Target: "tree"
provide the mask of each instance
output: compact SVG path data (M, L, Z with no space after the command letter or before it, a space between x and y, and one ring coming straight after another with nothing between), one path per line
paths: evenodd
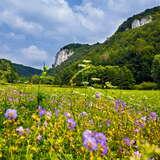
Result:
M38 75L34 75L33 77L32 75L31 82L34 84L39 84L40 80L40 77Z
M112 85L117 86L120 88L124 89L128 89L132 88L132 87L134 83L134 78L132 73L128 68L124 66L125 67L113 66L95 66L91 65L88 69L87 67L83 72L78 72L74 78L74 84L75 82L78 86L82 84L82 81L86 81L88 82L90 86L101 85L102 89L104 87L106 82L111 82ZM83 76L83 80L82 78Z
M0 80L4 82L12 83L16 81L18 79L18 75L13 66L11 62L11 61L3 59L0 59Z
M155 82L158 82L160 85L160 54L156 55L155 54L153 61L152 66L152 70L151 73L152 71L152 76Z

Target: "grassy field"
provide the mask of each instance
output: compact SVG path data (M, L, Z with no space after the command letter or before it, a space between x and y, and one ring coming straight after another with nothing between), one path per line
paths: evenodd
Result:
M0 85L0 159L6 160L11 159L24 159L61 160L80 160L115 159L139 159L160 158L160 125L159 121L160 111L160 91L110 90L103 90L91 88L61 88L48 86L28 85Z

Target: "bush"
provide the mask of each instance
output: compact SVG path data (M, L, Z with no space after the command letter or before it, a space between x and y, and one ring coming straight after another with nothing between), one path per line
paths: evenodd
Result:
M89 82L89 85L92 86L99 84L103 88L105 87L105 83L108 81L114 86L118 86L118 88L125 89L131 89L134 83L134 78L132 73L128 68L124 66L125 67L113 66L90 66L92 67L85 69L87 70L83 70L83 72L79 72L76 76L74 80L74 81L78 86L82 85L82 82L85 81ZM96 81L92 79L99 79L97 80Z
M157 83L151 82L144 82L138 85L136 85L135 84L134 89L141 90L151 90L158 89L158 87Z
M31 83L35 84L39 84L40 81L40 77L38 75L34 75L33 77L32 75L31 82Z
M44 76L46 77L42 77L40 81L41 84L47 84L51 85L54 84L55 80L56 79L52 76Z

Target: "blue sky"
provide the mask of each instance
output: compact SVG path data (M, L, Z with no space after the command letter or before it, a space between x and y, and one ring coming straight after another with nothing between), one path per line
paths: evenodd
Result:
M160 0L26 0L1 0L0 3L0 58L8 58L14 62L23 64L38 68L42 66L43 62L45 61L47 65L51 66L54 62L55 56L58 50L65 45L75 42L76 43L88 43L90 44L98 42L102 42L108 37L113 34L121 23L129 17L142 11L149 8L160 5Z

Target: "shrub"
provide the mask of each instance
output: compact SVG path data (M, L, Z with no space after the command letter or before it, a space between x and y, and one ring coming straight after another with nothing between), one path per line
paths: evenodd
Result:
M40 80L41 84L50 84L50 85L54 84L55 79L54 78L53 76L48 76L41 78L41 82Z
M38 75L34 75L33 77L32 75L31 82L34 84L39 84L40 80L40 77Z
M84 72L79 72L79 74L77 74L74 80L77 86L82 85L82 82L85 81L89 82L89 85L92 86L99 84L103 89L105 86L105 84L108 80L114 86L118 86L119 88L126 89L131 89L134 83L134 78L132 73L128 68L124 66L125 67L113 66L92 66L84 70L82 71ZM99 79L98 81L94 81L93 78Z
M153 82L144 82L138 85L136 85L135 84L134 89L141 90L147 90L158 89L158 87L157 83Z

